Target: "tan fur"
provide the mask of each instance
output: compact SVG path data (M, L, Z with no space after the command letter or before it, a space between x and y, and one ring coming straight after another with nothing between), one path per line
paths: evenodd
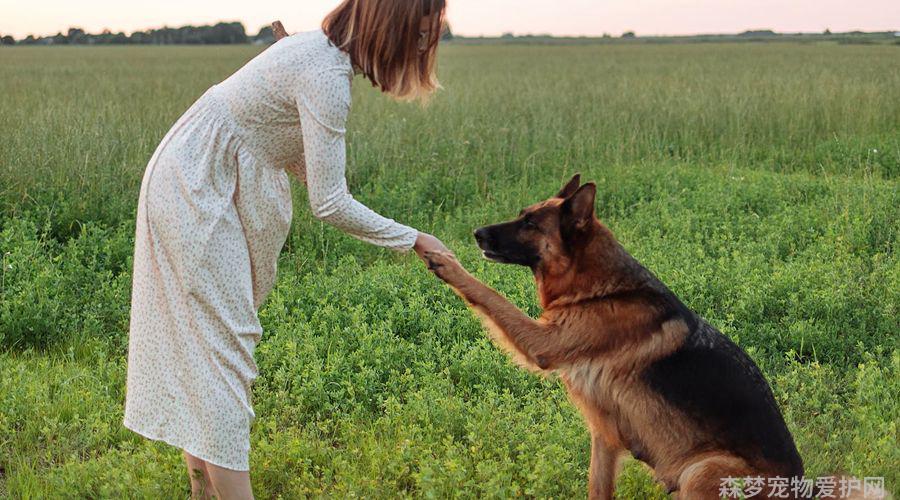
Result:
M431 255L431 259L441 277L450 283L457 294L464 298L483 320L492 338L523 367L546 374L557 373L566 385L571 400L581 411L592 436L592 453L590 475L591 498L611 498L618 458L625 449L619 423L610 418L611 412L624 416L633 429L640 429L641 439L651 444L654 457L657 461L656 476L671 488L678 484L678 478L690 462L679 446L686 437L697 433L686 417L639 384L632 384L632 378L643 366L670 353L679 346L687 333L687 327L682 320L665 321L655 332L635 338L603 339L587 339L588 332L596 330L598 326L584 320L604 315L604 305L589 305L570 310L555 310L538 321L528 317L497 293L476 280L457 264L453 257ZM579 346L596 347L601 353L566 361L566 353ZM634 324L643 327L646 321L634 310ZM630 312L635 306L622 303L615 312ZM665 429L657 424L660 420L668 423ZM673 427L679 432L670 432Z
M723 452L715 452L692 457L690 464L684 467L679 479L680 489L678 493L678 498L688 500L718 500L720 497L718 493L721 478L730 477L744 477L753 475L755 471L741 458Z
M749 464L735 450L707 449L717 442L715 431L680 411L639 377L647 367L679 350L690 333L687 316L654 298L646 289L647 272L633 261L593 214L595 186L589 183L581 186L577 175L552 199L527 207L516 221L490 226L492 243L503 234L504 250L479 239L482 248L513 263L529 265L534 272L543 313L539 319L530 318L502 296L470 275L450 253L430 252L425 255L431 269L457 293L480 316L492 339L522 367L544 374L557 374L563 382L571 401L579 409L590 432L592 446L589 475L589 496L593 499L611 499L621 454L628 449L652 466L655 476L671 491L679 490L682 498L716 498L722 477L770 474L765 462ZM538 252L538 260L528 256Z

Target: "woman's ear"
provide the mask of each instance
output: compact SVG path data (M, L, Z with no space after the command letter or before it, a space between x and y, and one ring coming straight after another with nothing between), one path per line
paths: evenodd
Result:
M577 229L582 229L593 219L596 191L596 186L592 181L581 186L570 196L566 198L561 207L563 216L567 220L568 224Z
M556 198L566 198L572 195L578 188L580 184L580 173L576 173L566 185L557 193Z

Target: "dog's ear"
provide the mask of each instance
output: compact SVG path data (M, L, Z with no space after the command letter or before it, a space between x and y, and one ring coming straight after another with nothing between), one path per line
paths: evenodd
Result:
M578 188L580 184L580 174L576 173L571 179L559 192L556 196L556 198L567 198L573 194Z
M576 229L582 229L586 227L589 222L593 220L594 214L596 190L596 186L592 181L579 187L575 192L565 199L561 207L562 211L563 217L567 222L567 226Z

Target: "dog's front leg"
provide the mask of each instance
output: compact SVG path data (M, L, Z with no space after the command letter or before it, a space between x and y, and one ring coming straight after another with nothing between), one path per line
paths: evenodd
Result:
M589 475L589 500L611 500L613 497L614 486L619 456L619 450L610 447L602 437L592 432L591 457Z
M537 321L528 316L498 293L475 278L463 268L452 254L439 252L428 252L424 255L428 261L430 269L440 278L449 284L482 318L487 325L495 340L516 357L518 362L530 368L548 369L556 362L553 354L556 350L553 345L557 339L555 326Z

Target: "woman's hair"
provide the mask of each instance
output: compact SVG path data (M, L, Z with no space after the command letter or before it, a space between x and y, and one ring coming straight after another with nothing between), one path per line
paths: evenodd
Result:
M446 4L445 0L343 0L341 4L325 17L321 27L332 44L348 53L353 64L376 86L386 93L403 100L425 99L439 87L435 72L437 46L441 35ZM430 30L423 36L420 27L422 19L431 15Z

